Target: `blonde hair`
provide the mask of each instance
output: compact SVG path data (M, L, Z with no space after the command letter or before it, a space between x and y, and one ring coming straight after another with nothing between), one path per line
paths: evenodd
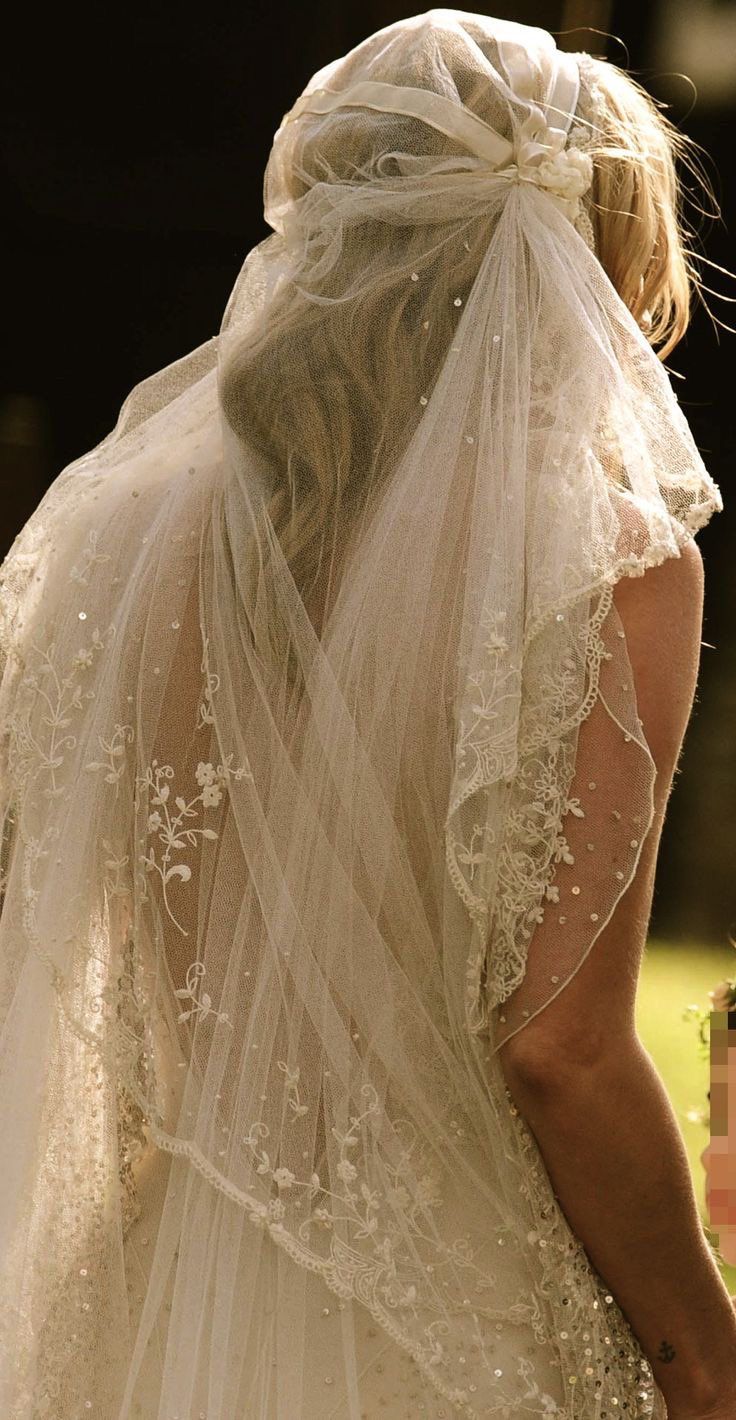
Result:
M281 550L304 600L314 588L324 603L323 564L326 537L339 547L361 509L377 464L384 481L420 417L419 394L430 387L451 343L456 315L451 297L472 284L489 240L485 222L460 227L440 244L440 255L432 267L426 256L426 231L375 223L369 237L375 253L387 245L400 252L393 263L400 275L389 295L381 285L360 301L313 302L289 281L275 294L266 323L233 354L219 384L224 413L235 431L263 454L276 470L276 486L267 507ZM696 172L695 145L675 128L637 81L611 63L585 56L575 122L593 128L594 181L587 202L601 265L662 360L684 335L690 316L692 284L697 285L676 162L681 157ZM304 119L298 165L285 176L294 201L325 177L338 182L373 170L365 152L366 115L356 129L353 110L345 109L327 141L314 142ZM407 152L443 154L453 151L453 142L418 120L396 116L396 146ZM367 218L360 231L345 229L340 258L340 288L345 291L365 260ZM421 295L402 273L415 258L435 283L431 330L421 329ZM484 95L469 82L462 99L496 127L502 115L484 112ZM270 624L266 633L267 649L279 659L289 650L280 625ZM264 424L264 410L274 410L273 389L279 389L278 423ZM462 93L463 75L454 75Z
M700 287L699 277L693 261L695 233L684 216L684 191L677 162L691 172L712 199L712 193L696 155L696 144L673 125L654 100L634 78L609 61L587 58L581 67L580 116L592 123L595 137L591 151L594 161L594 176L590 206L598 259L624 302L663 361L685 334L690 320L692 292Z

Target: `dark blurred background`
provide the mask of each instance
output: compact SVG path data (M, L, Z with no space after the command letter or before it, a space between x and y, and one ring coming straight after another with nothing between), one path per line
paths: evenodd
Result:
M275 128L313 72L375 30L416 10L412 5L325 0L321 5L265 5L94 9L63 6L44 15L30 6L4 25L6 71L2 102L6 335L0 383L0 558L58 472L107 434L134 383L216 334L228 295L248 250L268 233L262 210L263 173ZM722 490L726 509L698 536L706 564L706 606L699 691L665 827L652 922L652 935L726 943L736 935L736 623L733 592L736 555L736 496L733 485L735 336L718 330L704 309L697 307L690 333L668 361L676 390L707 465ZM532 0L509 4L494 0L493 14L550 29L564 47L600 54L630 69L707 153L706 168L722 210L722 222L699 220L702 248L711 261L735 269L732 234L735 214L736 3L732 0L663 0L637 4L598 0ZM734 298L736 283L703 265L706 284ZM709 295L717 319L736 326L736 307Z

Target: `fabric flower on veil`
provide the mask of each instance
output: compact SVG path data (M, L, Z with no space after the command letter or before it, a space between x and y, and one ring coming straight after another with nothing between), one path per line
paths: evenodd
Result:
M496 175L533 184L544 189L571 220L575 221L580 212L580 199L590 187L593 179L593 161L591 155L582 149L589 140L588 131L578 125L569 135L564 130L550 126L540 108L534 107L520 127L516 145L517 161L498 171Z

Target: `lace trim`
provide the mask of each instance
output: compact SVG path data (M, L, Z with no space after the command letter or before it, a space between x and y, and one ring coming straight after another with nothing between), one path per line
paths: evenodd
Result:
M469 1404L467 1390L448 1385L437 1372L437 1366L443 1359L444 1347L435 1337L425 1346L415 1342L396 1324L380 1298L381 1292L393 1307L411 1306L413 1301L412 1289L398 1288L392 1277L395 1267L391 1262L389 1245L382 1257L372 1262L356 1253L335 1234L330 1239L330 1259L324 1259L303 1245L288 1231L272 1208L240 1189L221 1174L203 1154L195 1142L173 1137L152 1123L149 1128L150 1136L158 1147L173 1155L186 1158L211 1185L247 1212L251 1222L267 1231L274 1242L280 1247L302 1268L321 1275L329 1289L343 1299L358 1299L400 1348L414 1358L437 1392L458 1408L458 1413L476 1420L480 1413ZM362 1224L366 1234L372 1231L370 1195L366 1202L366 1216ZM506 1313L510 1322L524 1320L532 1309L520 1307L515 1314ZM331 1225L326 1213L321 1220L327 1228ZM320 1209L314 1215L320 1222ZM456 1256L455 1261L467 1261ZM431 1336L431 1326L425 1332ZM429 1196L426 1204L432 1206Z
M494 725L494 706L505 694L518 695L518 672L502 659L508 648L502 635L503 615L484 607L481 623L488 634L484 642L485 660L468 673L456 744L455 779L445 827L445 859L450 881L474 924L473 942L466 964L466 1020L472 1035L487 1029L491 1007L508 999L523 980L529 940L556 866L555 849L564 839L564 818L576 809L566 796L574 769L568 745L561 739L588 717L599 698L600 665L607 653L599 633L612 605L614 584L624 576L643 576L646 569L660 565L673 556L671 544L657 543L642 553L620 558L605 578L586 590L583 596L598 599L585 627L585 655L589 680L584 699L572 705L564 661L547 681L538 719L518 744L498 738ZM488 816L481 800L469 823L468 800L516 782L522 798L514 806L501 850L484 824ZM716 496L689 509L682 523L672 517L671 533L681 549L720 504ZM525 654L546 626L582 601L579 588L557 602L532 624L525 638ZM528 786L524 785L524 761L545 751L548 759ZM495 918L492 959L488 944L491 901L499 905ZM631 881L639 860L640 848L628 877L620 886L612 912ZM607 923L601 923L595 933L596 939ZM539 814L541 788L544 812ZM488 888L496 872L493 892Z
M534 1211L537 1226L526 1238L536 1249L541 1280L538 1291L554 1305L562 1287L562 1306L569 1306L569 1330L555 1336L570 1343L561 1347L569 1373L580 1365L579 1341L596 1342L590 1331L590 1310L606 1310L605 1349L596 1359L590 1344L584 1375L605 1377L612 1394L625 1382L641 1403L632 1412L632 1420L648 1420L657 1410L657 1393L650 1368L624 1316L570 1230L550 1190L548 1177L535 1141L506 1088L509 1116L513 1119L523 1158L528 1159L527 1180L519 1189ZM300 1267L321 1275L329 1289L341 1298L359 1300L402 1350L412 1357L438 1393L452 1404L457 1414L476 1420L484 1413L471 1402L467 1388L448 1386L437 1371L444 1357L444 1348L427 1326L428 1346L416 1342L397 1326L380 1297L383 1293L392 1308L411 1307L413 1287L403 1292L393 1281L389 1247L372 1264L333 1234L327 1260L301 1244L280 1221L284 1209L277 1199L266 1205L232 1183L204 1155L194 1141L178 1138L152 1124L148 1131L153 1142L170 1155L186 1158L208 1183L248 1213L251 1223L266 1230L276 1245L284 1249ZM502 1311L509 1324L528 1322L540 1344L551 1339L538 1307L521 1302ZM517 1374L530 1388L514 1402L503 1402L506 1413L527 1411L530 1398L554 1404L532 1380L532 1364L522 1357ZM276 1170L272 1174L280 1190L296 1181L277 1177L289 1170ZM554 1407L561 1420L574 1420L578 1413ZM626 1358L627 1382L623 1381L615 1357ZM375 1091L365 1085L363 1093L373 1099L365 1113L375 1108ZM472 1316L477 1324L479 1313L489 1317L502 1314L479 1308ZM364 1223L370 1218L370 1195L365 1185L360 1186L368 1203ZM423 1202L432 1206L442 1201L430 1194ZM315 1175L309 1187L312 1198L318 1187ZM459 1253L454 1261L469 1261Z

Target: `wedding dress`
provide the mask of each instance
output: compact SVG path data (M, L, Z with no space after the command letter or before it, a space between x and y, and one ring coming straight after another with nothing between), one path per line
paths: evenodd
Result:
M675 555L721 505L661 365L598 262L590 213L595 61L561 53L545 32L447 9L393 23L315 75L276 133L264 184L270 236L247 255L216 337L134 388L107 438L58 474L0 569L2 898L0 925L0 1258L0 1413L16 1420L361 1420L365 1417L663 1417L663 1400L629 1324L567 1223L537 1148L506 1087L498 1048L570 982L631 881L653 816L654 763L643 735L613 585Z

